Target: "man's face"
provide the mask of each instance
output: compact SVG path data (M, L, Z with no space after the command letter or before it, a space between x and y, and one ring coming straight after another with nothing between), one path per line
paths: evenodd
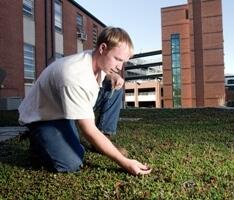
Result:
M120 43L119 46L115 47L110 50L108 50L108 48L105 43L104 43L100 45L100 49L99 50L101 54L99 65L100 69L104 71L107 74L117 73L122 69L124 62L128 61L130 57L130 51L129 46L125 43Z

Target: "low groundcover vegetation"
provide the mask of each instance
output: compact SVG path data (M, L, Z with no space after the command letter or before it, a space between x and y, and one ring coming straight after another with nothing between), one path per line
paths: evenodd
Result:
M0 143L0 199L119 199L223 199L234 199L234 110L230 110L210 108L204 109L136 109L122 110L118 133L114 138L113 142L129 150L129 157L138 159L144 163L148 163L153 170L151 174L143 176L133 176L128 174L122 170L113 162L101 155L93 152L87 151L84 166L80 172L72 173L54 173L33 165L30 161L28 149L29 143L27 139L22 141L16 138Z

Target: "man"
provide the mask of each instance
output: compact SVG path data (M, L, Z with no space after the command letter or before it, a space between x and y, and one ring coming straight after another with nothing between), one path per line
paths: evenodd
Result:
M31 137L30 138L31 145L45 163L54 169L59 172L71 172L80 170L83 163L84 149L80 142L76 125L78 125L86 139L100 152L107 156L133 175L150 173L151 171L147 166L135 160L130 159L121 154L118 150L104 134L114 134L116 130L119 113L121 104L123 80L118 73L122 68L124 62L128 61L132 54L133 50L133 44L128 34L122 28L107 27L102 32L98 38L96 50L88 50L81 53L62 58L49 65L41 74L28 95L23 101L19 108L20 117L19 122L29 127ZM100 108L100 115L97 126L95 125L94 109ZM105 79L102 83L105 75Z

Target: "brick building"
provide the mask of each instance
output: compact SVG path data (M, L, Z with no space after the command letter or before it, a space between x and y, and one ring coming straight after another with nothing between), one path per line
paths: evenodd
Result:
M162 31L162 44L163 68L164 107L193 107L218 106L222 103L225 97L224 80L223 32L222 25L222 15L221 0L188 0L188 4L163 8L161 9Z
M126 82L125 87L125 98L126 106L129 107L146 107L159 108L163 108L163 99L162 82L158 80L153 80L149 81L142 81L130 82Z
M126 83L126 98L130 106L137 106L164 107L168 108L175 107L193 107L218 106L225 99L224 78L223 41L222 18L221 0L188 0L188 4L163 8L161 9L162 31L162 47L163 69L163 77L162 81L155 80L139 84L135 83ZM105 26L104 24L73 0L18 0L16 1L0 0L0 23L1 27L0 38L0 109L16 109L21 99L25 96L32 85L43 69L55 59L82 51L84 49L89 49L94 47L96 43L98 35ZM5 73L6 77L2 83L2 78Z
M162 61L161 63L162 55L162 50L156 50L158 51L147 52L136 54L128 62L125 67L125 75L124 73L125 79L125 107L144 107L159 108L163 108L163 96L162 67Z
M44 68L55 59L60 57L65 56L79 52L85 49L93 48L96 44L97 36L106 25L99 20L73 0L18 0L16 1L0 0L0 22L1 28L0 37L1 41L0 50L0 73L5 72L6 76L4 80L1 84L0 93L0 99L1 107L11 109L17 108L17 103L24 97L35 80Z
M232 74L229 74L225 75L225 95L226 93L225 98L226 96L225 101L227 106L229 106L234 107L234 75Z

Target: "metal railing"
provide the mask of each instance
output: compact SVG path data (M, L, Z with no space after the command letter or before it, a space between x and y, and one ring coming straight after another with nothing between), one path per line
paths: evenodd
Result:
M162 63L163 64L160 60L160 62L155 62L145 63L135 64L131 62L131 61L135 59L142 58L150 56L160 55L162 54L162 50L156 50L158 51L144 52L146 53L135 54L125 66L125 79L126 81L135 80L140 80L138 79L144 80L149 79L147 80L158 79L162 79ZM160 67L161 65L161 68L160 68L153 70L153 68L158 67ZM129 72L135 75L128 75L128 71ZM131 70L136 70L133 72L131 72ZM146 71L148 68L149 72ZM137 74L139 75L136 75Z

